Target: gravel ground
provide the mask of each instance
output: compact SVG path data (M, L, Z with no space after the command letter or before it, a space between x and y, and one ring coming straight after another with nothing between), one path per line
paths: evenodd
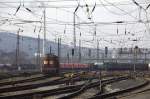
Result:
M124 89L133 87L138 85L142 83L143 83L144 80L140 79L142 80L138 80L130 79L128 80L123 80L118 82L112 83L108 85L106 85L105 90L107 92L113 92L118 91Z
M117 99L150 99L150 90L149 90L150 88L150 84L147 85L141 88L128 93L126 93L122 95L117 96ZM144 91L144 92L140 92L142 91ZM143 90L148 90L146 91ZM150 80L149 78L148 80Z

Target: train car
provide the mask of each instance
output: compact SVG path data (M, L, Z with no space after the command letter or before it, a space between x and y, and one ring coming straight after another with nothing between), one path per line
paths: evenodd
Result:
M148 64L144 63L124 63L110 62L107 62L103 63L103 65L96 64L95 67L96 65L98 69L101 70L115 71L119 70L117 71L126 71L130 70L130 71L134 70L134 66L135 66L135 70L144 71L150 70L149 69L149 68Z
M75 71L88 70L89 66L89 64L77 63L60 63L60 69L63 71L71 70Z
M44 58L43 59L42 72L44 73L57 74L59 73L59 60L57 56L52 54L46 54Z

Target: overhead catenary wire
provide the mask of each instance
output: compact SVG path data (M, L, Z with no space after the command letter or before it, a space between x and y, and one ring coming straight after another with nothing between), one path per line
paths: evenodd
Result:
M149 20L147 16L147 11L150 5L149 3L148 6L145 8L142 7L139 3L134 0L132 0L135 5L139 7L140 11L139 12L139 17L140 19L138 20L142 21L141 18L141 9L143 9L146 14L146 20L148 21ZM150 34L150 28L149 23L147 23L143 22L147 28Z
M76 5L72 5L70 4L70 5L63 5L63 6L54 6L54 5L48 5L44 7L44 6L40 6L41 8L75 8L76 7ZM114 4L115 6L119 6L119 5L130 5L130 6L134 6L134 4L131 3L116 3L114 2ZM6 3L6 4L20 4L20 2L7 2L8 1L0 2L0 3ZM35 2L35 1L29 1L30 2L24 1L24 3L37 3L38 1ZM102 7L103 5L102 4L96 4L97 7ZM42 1L38 3L45 2L45 3L50 3L51 1L47 1L47 2L46 1ZM104 6L114 6L110 4L104 4ZM39 6L32 6L32 7L30 6L31 8L39 8ZM0 7L0 8L14 8L14 7ZM147 3L138 3L143 5L147 5ZM68 1L73 1L73 2L76 2L76 0L68 0ZM81 7L86 7L86 5L80 5ZM93 7L94 5L91 5L90 3L89 7ZM147 6L149 8L149 6ZM58 0L59 1L59 0ZM60 1L61 1L61 0ZM29 6L28 6L29 7Z
M93 26L95 23L97 26L102 25L119 25L117 24L121 25L130 24L128 25L132 24L131 25L133 24L142 23L142 22L134 21L122 21L118 22L120 21L116 22L115 21L113 22L88 22L90 23L86 22L80 22L76 24L77 29L79 24L81 27L87 26L85 25ZM70 22L64 22L60 20L61 21L57 20L54 19L54 21L47 21L47 24L50 24L48 25L52 24L65 25L63 26L68 25L66 26L70 27L68 26L73 24ZM17 23L17 21L21 23L28 24L30 24L37 23L33 21L35 20L24 20L26 21L22 20L18 20L17 16L13 21L16 23ZM98 5L100 4L94 3L96 4L95 8L94 7L94 6L93 4L92 6L90 5L88 3L88 7L91 6L89 7L93 7L93 9L94 9L100 6ZM143 22L149 24L147 23L149 23L148 19L147 21L144 22L143 20ZM107 3L106 6L109 5L114 6L112 5ZM37 16L39 16L35 14L35 18ZM86 28L85 30L82 31L85 31L86 33ZM21 9L19 8L19 10L23 10ZM29 13L32 11L28 11ZM43 29L43 27L40 28ZM123 13L125 14L124 11ZM80 29L82 30L82 28ZM91 31L90 29L89 31Z
M127 15L128 13L132 13L136 11L138 9L135 9L127 13L122 13L124 14L118 13L116 12L111 10L106 6L105 5L102 1L103 0L99 0L102 6L103 7L108 11L113 14L116 15L120 15L118 16L123 15ZM114 6L113 4L112 6Z
M122 9L110 2L106 0L103 1L105 1L109 4L110 4L114 7L121 11L125 14L126 14L136 20L137 20L137 17L134 16L126 11Z

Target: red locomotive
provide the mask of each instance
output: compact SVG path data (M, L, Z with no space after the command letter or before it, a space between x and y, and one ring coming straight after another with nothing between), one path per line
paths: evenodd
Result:
M46 54L43 60L42 71L42 72L46 73L57 74L59 73L59 60L57 56L52 54Z

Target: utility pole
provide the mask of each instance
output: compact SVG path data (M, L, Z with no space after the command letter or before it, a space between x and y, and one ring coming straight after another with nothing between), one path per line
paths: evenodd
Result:
M41 64L40 66L41 61L40 60L40 35L38 33L38 44L37 57L37 67L38 65L41 70Z
M58 37L58 47L57 52L58 50L57 55L58 53L58 59L60 56L60 43L59 45L60 41Z
M69 52L68 54L67 52L67 57L68 63L69 65L70 59Z
M81 62L81 40L79 40L79 62Z
M88 56L90 61L88 62L91 63L91 49L89 49L88 52ZM92 66L90 64L89 69L89 73Z
M19 27L19 30L17 32L17 36L16 49L16 65L18 69L19 70L20 70L19 63L19 57L20 45L20 41L19 43L20 39L19 41L20 37L20 33L19 35L20 29Z
M137 54L138 46L135 46L134 51L134 74L136 72L136 68L137 58Z
M101 76L102 74L100 69L99 74L99 90L101 94L102 90L102 81L101 77L103 76Z
M44 27L44 31L43 44L43 57L45 55L45 51L46 43L45 45L46 41L45 43L46 39L46 7L43 12L44 16L44 24L43 22Z
M61 59L61 36L59 39L59 59Z
M99 60L99 40L97 40L97 63Z
M76 13L79 7L79 3L78 5L73 13L73 37L74 49L74 53L76 53Z
M74 44L74 51L76 48L76 31L75 22L76 24L75 13L77 12L74 12L73 15L73 28L74 38L73 36Z
M74 49L71 50L72 56L72 61L71 61L74 65L75 61L73 60L74 54ZM73 64L72 66L72 73L73 71Z
M108 55L108 47L105 47L105 61L107 59Z
M58 38L58 56L60 60L61 54L61 38Z
M148 53L144 52L145 56L144 63L148 63L146 62L147 58L147 54Z
M50 44L50 54L52 54L52 49Z

